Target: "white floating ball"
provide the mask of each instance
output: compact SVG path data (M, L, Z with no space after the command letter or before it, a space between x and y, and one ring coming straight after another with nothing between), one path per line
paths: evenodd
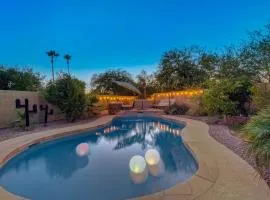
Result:
M146 164L145 160L142 156L138 155L134 156L131 158L129 163L130 171L136 174L144 172L146 168Z
M146 152L145 157L145 159L147 163L147 164L151 166L151 165L155 165L159 164L160 160L160 155L158 151L154 149L150 149Z
M88 154L89 150L89 144L87 143L79 143L81 144L77 145L76 150L77 155L81 157L84 156L86 156Z

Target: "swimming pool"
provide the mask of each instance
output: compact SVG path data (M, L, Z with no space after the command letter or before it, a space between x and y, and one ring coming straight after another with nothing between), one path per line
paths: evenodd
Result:
M124 199L147 195L169 188L178 183L184 182L197 172L198 166L194 158L184 145L180 136L184 125L160 118L141 116L132 117L120 117L115 119L108 126L80 134L55 140L34 146L24 151L13 158L0 170L0 185L10 192L26 198L42 200L49 199L88 199L103 200Z

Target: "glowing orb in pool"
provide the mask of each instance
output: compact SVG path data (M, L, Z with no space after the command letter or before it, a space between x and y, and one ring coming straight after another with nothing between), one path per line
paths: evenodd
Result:
M160 155L158 151L154 149L150 149L146 152L145 157L145 159L148 165L157 165L160 161Z
M142 156L138 155L134 156L130 159L129 165L131 172L136 173L134 174L139 173L140 173L144 172L146 168L146 164L145 160Z
M81 156L86 156L88 154L89 150L89 144L87 143L80 143L76 148L76 152L78 156L83 157Z

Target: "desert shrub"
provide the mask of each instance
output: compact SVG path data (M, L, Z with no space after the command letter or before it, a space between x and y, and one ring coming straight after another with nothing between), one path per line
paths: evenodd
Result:
M60 74L56 81L54 82L49 82L43 92L42 91L43 95L47 101L57 106L65 114L67 121L71 121L71 122L82 116L85 109L86 102L85 87L85 83L75 78L72 78L70 75L66 74Z
M267 89L267 85L265 84L258 84L252 88L252 100L255 105L256 109L256 110L260 110L264 108L269 105L270 105L270 90Z
M244 128L245 136L249 139L250 154L254 156L255 158L256 164L260 173L262 174L264 169L269 169L270 167L270 106L268 106L268 107L262 110L247 123Z
M174 115L184 115L190 108L187 104L183 104L177 105L179 104L174 104L172 105L166 109L165 110L164 112L167 114Z
M202 104L205 112L209 115L214 115L218 114L227 116L230 115L247 115L249 112L249 108L245 108L245 104L250 101L251 92L250 87L251 89L251 83L245 78L238 77L240 78L228 79L213 80L208 83L208 88L205 92L202 98Z

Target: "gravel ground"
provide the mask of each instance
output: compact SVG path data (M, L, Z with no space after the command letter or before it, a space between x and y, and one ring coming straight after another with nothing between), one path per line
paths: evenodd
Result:
M213 138L224 145L238 155L243 159L249 163L252 167L256 168L256 163L255 165L254 157L248 155L248 144L239 138L236 137L232 135L228 127L223 125L208 125L210 126L209 133ZM269 187L270 187L270 168L269 170L265 170L263 178L265 180Z
M256 170L256 166L254 157L250 156L248 152L248 143L244 141L240 138L233 135L232 134L230 129L226 125L222 125L214 124L216 118L200 117L186 116L182 116L180 117L184 117L197 120L202 121L208 124L209 126L209 134L216 140L228 148L247 162ZM265 180L269 187L270 187L270 169L264 171L264 174L262 178Z
M45 127L43 124L39 124L31 125L30 130L26 131L19 130L14 128L1 128L0 131L0 141L1 141L17 137L28 134L32 134L37 132L49 130L57 128L61 128L65 127L72 126L76 125L90 122L96 119L97 118L90 118L92 119L79 120L75 122L71 123L69 123L65 120L61 120L50 122Z

